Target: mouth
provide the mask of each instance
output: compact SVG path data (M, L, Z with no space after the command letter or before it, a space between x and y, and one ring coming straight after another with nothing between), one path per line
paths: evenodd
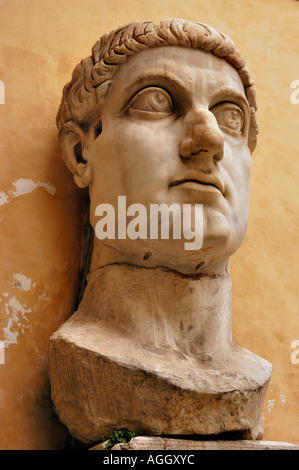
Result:
M197 174L196 176L188 177L173 181L169 184L169 188L176 186L181 186L181 185L187 189L192 189L205 190L202 186L206 186L206 191L212 190L214 191L215 189L224 195L224 188L221 182L217 177L213 175Z

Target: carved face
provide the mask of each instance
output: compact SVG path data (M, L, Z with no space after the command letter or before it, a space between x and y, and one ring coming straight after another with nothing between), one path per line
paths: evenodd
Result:
M95 209L99 204L108 203L117 209L118 195L127 196L127 206L134 203L142 204L149 210L150 204L203 204L204 229L202 250L195 252L183 250L184 240L105 240L104 243L130 253L140 252L140 263L149 266L156 264L194 272L199 263L204 263L202 271L207 270L215 263L222 262L238 249L243 240L247 225L251 156L247 143L249 123L249 108L238 72L228 62L209 53L190 48L167 46L147 49L128 58L127 62L121 65L116 73L101 114L101 134L95 137L95 131L91 129L86 154L93 171L93 180L90 186L91 208L91 224L96 225ZM141 255L148 251L153 254L146 263Z

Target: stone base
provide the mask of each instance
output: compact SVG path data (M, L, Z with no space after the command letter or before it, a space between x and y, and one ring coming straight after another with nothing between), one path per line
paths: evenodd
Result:
M177 439L158 437L145 437L141 436L132 439L129 443L120 443L115 445L111 450L167 450L174 451L187 450L299 450L299 446L289 443L284 442L268 441L226 440L203 441L183 439ZM105 442L90 449L91 450L104 450L105 446Z
M181 355L174 351L145 350L125 339L107 332L103 324L97 323L83 323L72 320L52 336L50 343L50 371L52 398L59 417L76 439L87 444L94 444L117 429L126 428L141 434L161 436L166 435L215 435L226 432L238 432L241 439L262 439L264 428L262 408L271 373L271 366L264 360L244 349L237 346L229 351L214 354L213 361L206 361Z

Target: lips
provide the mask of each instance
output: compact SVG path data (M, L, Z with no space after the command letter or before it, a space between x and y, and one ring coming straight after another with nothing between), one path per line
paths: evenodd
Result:
M183 185L190 183L195 183L195 187L196 189L196 184L210 186L215 188L219 191L224 195L224 189L223 185L219 179L219 178L214 175L207 175L202 173L198 173L195 175L189 175L181 179L176 180L170 183L169 187L171 187Z

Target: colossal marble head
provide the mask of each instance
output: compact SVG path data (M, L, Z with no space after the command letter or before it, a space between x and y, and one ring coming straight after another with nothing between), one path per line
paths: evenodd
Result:
M229 257L238 249L243 240L247 225L251 155L256 145L257 131L255 94L252 79L243 59L230 38L208 26L183 20L167 19L156 25L151 22L136 22L121 27L104 36L94 45L91 56L84 59L75 68L71 81L65 86L57 120L62 155L79 187L89 187L91 224L95 229L98 219L96 211L99 204L110 204L115 210L116 233L120 232L121 219L118 196L125 196L126 207L131 207L128 219L141 204L150 215L150 207L165 204L169 207L189 205L193 211L196 204L203 207L203 243L198 250L187 250L182 238L172 236L166 240L158 239L147 234L139 237L117 236L113 239L95 240L93 260L93 268L112 262L126 262L148 267L162 266L175 269L183 273L222 273L226 271Z
M65 87L57 119L61 152L79 187L88 187L90 198L90 221L95 233L90 271L86 288L77 311L53 335L50 342L50 370L52 397L61 420L77 439L90 443L122 426L155 435L216 434L234 430L251 439L261 436L264 428L262 406L271 374L269 363L239 346L234 339L231 326L231 281L229 277L229 259L242 243L247 228L251 158L257 139L256 101L253 83L244 61L229 38L208 26L183 20L167 19L156 25L151 22L136 22L123 26L104 36L94 45L91 56L84 59L74 70L72 80ZM112 236L98 237L98 227L108 226L112 214ZM177 230L182 217L184 237L180 237ZM168 220L168 237L163 235Z

